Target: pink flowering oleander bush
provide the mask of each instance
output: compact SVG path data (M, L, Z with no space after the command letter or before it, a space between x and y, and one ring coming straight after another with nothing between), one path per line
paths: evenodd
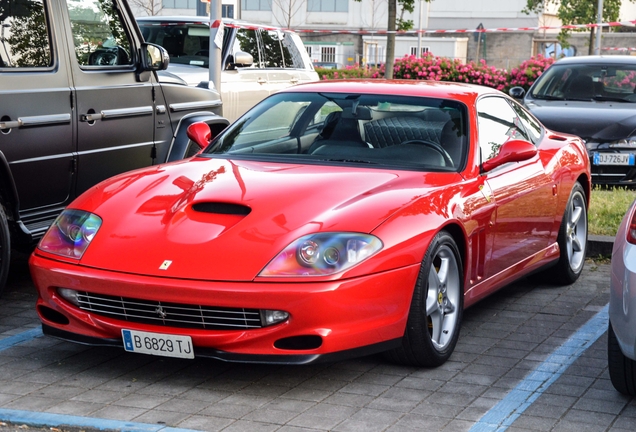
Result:
M332 69L316 67L315 69L319 76L321 80L339 79L362 78L371 78L374 73L377 69L373 68L366 68L362 67L358 64L353 65L347 65L342 69Z
M485 61L463 63L459 60L435 56L428 52L424 58L418 58L411 55L395 60L393 73L394 79L403 79L448 81L477 84L495 88L502 91L507 91L514 86L522 86L527 90L532 84L555 60L539 55L524 62L518 67L509 72L504 69L500 69L487 65ZM347 76L334 73L333 76L321 75L322 79L343 78L384 78L385 70L384 65L377 69L361 69L361 75L355 75L349 71Z
M534 82L555 60L550 57L545 57L540 54L523 62L518 68L514 68L510 71L509 76L510 87L519 86L523 87L527 91Z

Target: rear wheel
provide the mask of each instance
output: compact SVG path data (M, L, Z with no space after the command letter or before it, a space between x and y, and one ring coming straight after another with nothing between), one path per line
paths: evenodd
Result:
M388 352L387 357L394 362L417 366L439 366L449 359L456 345L459 335L463 310L463 271L460 254L452 236L443 230L435 236L428 249L421 265L420 273L415 287L406 328L401 347Z
M1 205L0 207L0 295L1 295L5 287L9 271L11 254L10 241L10 235L6 215Z
M636 362L630 359L623 354L621 350L611 324L609 322L608 331L608 364L610 379L615 389L621 393L632 396L636 395Z

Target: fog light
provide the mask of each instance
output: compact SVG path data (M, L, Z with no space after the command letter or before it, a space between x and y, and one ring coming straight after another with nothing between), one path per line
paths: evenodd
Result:
M284 311L276 310L261 310L261 320L263 326L268 326L276 324L285 321L289 318L289 313Z
M79 307L78 292L75 290L64 288L58 288L57 291L60 296L69 302Z

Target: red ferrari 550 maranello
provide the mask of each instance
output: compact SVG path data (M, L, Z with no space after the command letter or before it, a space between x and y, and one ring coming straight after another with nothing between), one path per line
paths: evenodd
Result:
M299 364L383 352L393 361L418 366L438 366L450 357L458 340L463 309L516 279L533 272L548 272L551 280L572 284L583 270L587 236L587 209L590 193L590 162L580 138L549 131L510 97L489 88L453 83L402 81L340 81L300 85L268 97L213 139L206 124L191 125L190 138L205 149L190 159L126 173L96 185L71 204L51 227L30 259L31 271L39 293L37 308L45 334L85 344L117 346L131 352L187 358L206 356L228 361Z

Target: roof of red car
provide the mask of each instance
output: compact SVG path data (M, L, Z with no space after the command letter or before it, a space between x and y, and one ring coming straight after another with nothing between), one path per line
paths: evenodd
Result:
M440 98L461 99L467 102L485 94L504 94L492 88L471 84L437 81L411 80L398 80L366 79L364 80L329 80L303 84L294 86L284 90L295 92L331 92L344 93L383 94L413 96L422 96Z

